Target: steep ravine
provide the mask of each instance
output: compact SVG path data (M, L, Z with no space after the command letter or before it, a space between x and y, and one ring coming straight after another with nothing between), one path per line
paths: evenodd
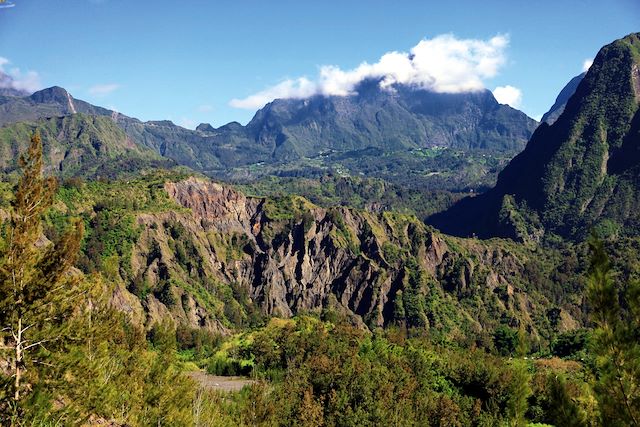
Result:
M567 305L559 309L522 277L531 254L525 247L501 240L483 242L478 240L453 238L436 232L413 217L388 212L374 213L343 208L329 209L320 208L299 197L276 199L249 198L227 186L190 177L184 181L165 184L165 191L186 210L141 214L136 218L143 230L133 252L132 263L133 274L146 290L139 294L148 325L168 315L179 323L196 328L202 327L224 334L247 321L250 312L288 317L300 312L317 311L329 308L351 315L355 322L368 327L387 326L393 324L422 327L452 337L475 336L479 339L499 323L525 328L534 338L542 330L575 328L580 308ZM548 310L557 308L554 320L549 319Z

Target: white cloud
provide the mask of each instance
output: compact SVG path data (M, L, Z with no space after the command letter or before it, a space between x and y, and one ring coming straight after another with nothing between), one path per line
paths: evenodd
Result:
M0 56L0 73L2 73L9 77L9 78L0 79L0 87L7 88L12 88L18 90L22 90L31 93L36 91L42 88L39 74L34 71L28 71L24 73L18 68L15 67L5 71L5 67L11 62L6 58Z
M286 80L274 86L243 99L234 99L230 101L230 105L235 108L254 109L260 108L266 104L278 98L306 98L318 93L316 83L312 82L306 78L303 77L295 80Z
M399 52L395 51L384 54L376 63L371 64L364 62L352 70L343 70L336 66L320 66L319 76L313 81L305 77L284 80L278 84L243 99L233 99L229 105L237 108L256 109L277 98L306 98L317 94L326 95L345 96L353 94L358 84L367 79L378 79L382 88L392 90L393 84L404 84L439 92L457 93L462 92L477 91L484 88L483 80L494 77L506 60L505 51L509 41L507 36L499 35L488 40L466 39L458 39L449 33L430 39L422 40L408 52Z
M521 90L515 87L508 85L504 86L496 87L493 91L494 96L500 104L507 104L514 108L519 108L521 104L522 98L522 94Z
M582 66L582 71L584 72L588 71L591 66L593 63L593 58L587 58L589 59L585 59Z
M98 84L93 86L88 89L88 94L95 96L105 96L112 93L120 87L120 85L115 83L110 83L108 84Z

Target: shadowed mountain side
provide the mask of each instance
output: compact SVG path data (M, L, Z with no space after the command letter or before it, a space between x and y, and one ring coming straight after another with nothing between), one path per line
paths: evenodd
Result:
M445 232L460 235L477 235L481 237L502 236L523 240L532 239L537 240L547 232L570 238L584 238L593 226L606 233L638 234L640 230L640 217L638 213L639 188L637 177L640 141L638 107L640 96L640 39L638 34L632 34L601 49L588 72L569 101L563 113L553 125L542 124L536 131L524 151L514 158L500 174L495 188L481 196L462 201L447 211L434 216L428 221Z

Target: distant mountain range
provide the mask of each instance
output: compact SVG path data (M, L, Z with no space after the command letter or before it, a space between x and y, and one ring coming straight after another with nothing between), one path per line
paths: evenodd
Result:
M431 223L448 233L483 237L502 236L521 240L538 239L545 235L556 235L567 238L583 238L594 228L601 234L640 234L640 82L640 33L636 33L603 47L568 101L562 113L552 125L544 123L537 129L524 151L514 158L500 174L495 188L477 197L464 199L447 211L431 217Z
M554 123L562 113L564 110L568 101L575 92L579 84L587 73L585 71L579 75L571 79L560 92L550 110L543 115L541 121L550 125Z
M17 159L27 148L31 135L37 130L43 141L43 153L46 161L45 173L65 177L79 176L87 178L112 178L135 174L155 168L171 168L178 165L172 160L161 156L149 148L136 144L108 117L90 115L83 113L40 119L34 122L18 122L0 127L0 172L10 173L17 168Z
M283 99L274 101L258 111L246 126L233 122L216 129L204 123L195 130L186 129L167 121L144 122L74 98L64 88L52 87L27 96L0 96L0 125L82 113L90 116L109 116L132 141L178 163L216 177L249 177L264 174L303 174L345 170L352 174L366 173L394 180L412 180L418 178L406 175L410 171L416 171L418 175L431 176L450 173L454 167L458 173L467 171L470 183L496 171L500 164L521 150L538 124L523 113L508 106L499 104L489 90L460 94L442 94L400 85L390 90L382 90L376 81L366 81L357 88L357 95L343 97L331 96L317 96L307 99ZM421 153L417 156L412 151L452 149L458 154L434 161L434 153ZM476 157L498 156L498 160L483 160L477 164L474 158L462 166L453 159L474 152ZM419 165L414 161L417 157L422 159Z
M523 113L508 106L499 104L489 90L458 94L442 94L400 85L394 87L392 91L380 89L378 81L366 81L356 88L357 94L352 96L317 96L307 99L282 99L271 102L258 112L245 128L234 127L234 132L242 132L248 141L267 147L271 157L277 159L312 157L328 150L348 151L365 149L374 147L388 150L421 148L444 147L468 150L477 149L504 151L520 151L537 124ZM227 126L211 133L217 135L228 133L231 129Z

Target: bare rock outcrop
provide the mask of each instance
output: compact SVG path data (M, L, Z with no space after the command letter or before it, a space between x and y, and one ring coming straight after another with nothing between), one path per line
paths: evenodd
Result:
M232 188L202 179L190 178L184 181L165 184L166 192L185 209L138 215L138 224L144 229L132 256L133 273L151 290L144 303L149 319L170 315L177 322L226 334L236 323L245 321L249 312L289 317L301 312L320 311L328 307L350 314L361 323L371 327L414 322L422 318L426 327L465 328L480 331L500 316L525 325L532 331L536 328L533 313L538 305L532 302L519 279L527 261L526 254L513 252L503 246L473 239L458 239L438 233L411 216L382 212L376 213L340 208L327 209L316 206L301 198L291 197L274 200L247 197ZM421 303L415 316L410 295L420 295ZM447 311L456 313L456 319L448 319ZM486 306L477 307L480 299Z

